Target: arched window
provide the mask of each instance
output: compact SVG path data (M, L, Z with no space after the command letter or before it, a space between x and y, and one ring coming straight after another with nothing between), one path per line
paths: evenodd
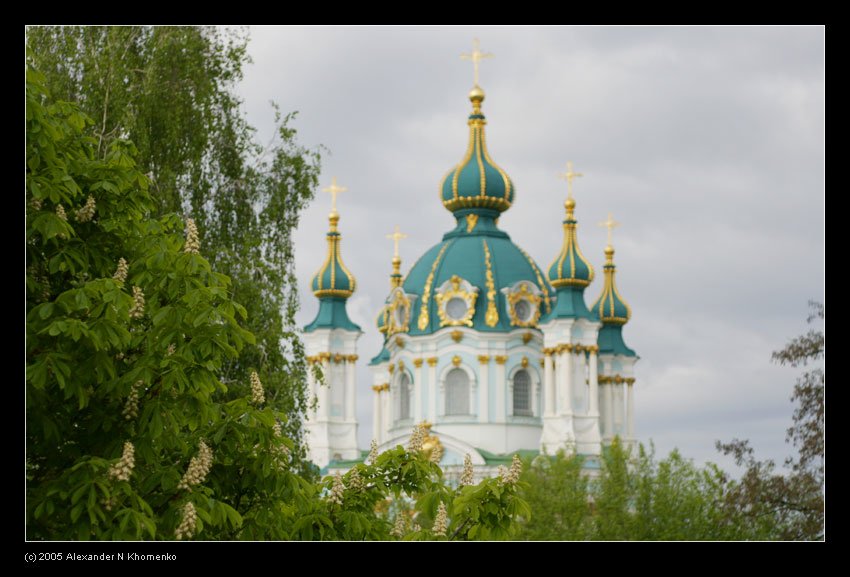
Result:
M524 370L520 370L514 375L513 382L513 414L517 416L532 416L531 403L531 380L528 371Z
M458 368L454 368L446 375L445 394L445 415L465 415L469 414L469 378L466 372Z
M399 380L397 395L398 403L398 408L397 419L400 420L410 419L410 377L405 373L403 373Z

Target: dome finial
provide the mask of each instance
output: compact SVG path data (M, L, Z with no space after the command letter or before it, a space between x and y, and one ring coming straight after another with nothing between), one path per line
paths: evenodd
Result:
M605 249L606 263L611 264L613 263L613 258L614 250L612 240L612 233L614 228L618 227L621 224L613 219L612 213L609 212L607 220L599 223L598 226L607 228L607 245Z
M393 272L391 276L391 287L394 288L402 285L402 276L400 272L401 259L399 253L399 242L400 240L408 237L408 235L400 232L400 225L395 225L394 233L385 236L388 239L393 240L394 244L394 252L392 262L393 268Z
M492 53L488 53L480 51L480 42L478 38L473 38L473 49L471 53L461 53L461 59L472 61L474 73L474 86L470 94L470 99L474 100L474 94L480 93L480 100L483 100L484 96L483 90L479 87L479 67L481 60L494 57Z
M323 192L330 192L332 199L332 207L330 215L332 217L336 216L338 220L338 214L336 206L337 195L342 192L346 192L348 187L338 186L336 176L332 177L332 181L331 185L322 189Z
M572 188L572 182L575 178L585 176L581 173L575 172L574 173L572 161L568 161L566 164L567 168L567 172L559 174L559 177L567 181L568 197L568 203L573 200L572 205L574 208L575 204L573 197Z

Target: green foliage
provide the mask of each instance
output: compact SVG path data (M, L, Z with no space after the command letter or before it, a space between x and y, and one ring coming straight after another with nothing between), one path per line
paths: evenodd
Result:
M224 358L219 376L234 399L245 394L250 372L257 370L265 386L268 403L286 416L282 424L284 434L295 442L292 457L304 472L301 421L309 402L306 390L307 365L295 323L298 300L292 237L301 211L312 198L319 172L319 153L300 147L292 122L295 115L277 116L276 138L265 147L255 144L254 131L245 121L235 87L248 60L246 35L238 30L209 27L30 27L26 34L33 62L45 75L45 83L55 98L74 102L94 120L90 123L94 157L104 158L114 142L127 138L135 143L139 170L149 178L153 214L181 213L194 219L200 231L201 250L214 271L230 276L229 295L244 306L247 314L237 320L255 336L255 342L245 343L239 356ZM62 225L53 217L43 223L58 232Z
M532 540L733 540L766 538L763 528L741 515L731 515L725 504L725 496L733 485L720 469L711 464L701 469L674 450L665 460L657 461L652 452L639 445L635 454L623 447L618 438L603 452L598 473L585 462L580 456L537 457L522 478L528 485L520 494L530 505L532 517L521 524L520 538Z
M89 135L93 122L71 103L51 102L39 73L27 68L27 361L26 384L27 440L27 534L30 539L276 539L332 540L505 538L513 533L515 516L529 514L512 481L489 480L455 490L443 483L441 471L424 453L398 447L346 473L344 478L315 482L296 472L295 445L282 426L290 416L251 391L247 382L236 388L219 377L255 337L240 325L247 311L230 297L228 276L213 271L209 262L193 250L182 219L173 213L157 217L148 179L135 165L133 145L117 139L99 156L97 138ZM410 509L420 527L393 532L389 512ZM435 527L442 505L447 511L443 532Z

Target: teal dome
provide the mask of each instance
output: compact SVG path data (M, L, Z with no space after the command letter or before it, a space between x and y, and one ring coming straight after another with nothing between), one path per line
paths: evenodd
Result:
M326 258L323 264L312 280L311 288L317 298L341 298L346 299L350 297L356 289L356 279L347 268L343 262L340 251L341 236L337 229L339 214L332 213L329 218L331 227L327 234L328 250Z
M616 287L615 278L616 268L613 262L614 248L608 245L605 250L606 262L604 266L605 282L602 293L591 308L596 318L606 325L625 325L631 317L631 310L629 306L621 297Z
M569 198L565 204L567 216L563 222L564 236L561 250L548 269L548 278L554 287L587 287L592 281L594 277L594 271L592 266L582 254L577 241L577 222L574 217L575 200Z
M539 302L540 317L550 313L554 304L552 299L553 291L539 267L529 255L511 241L507 233L498 229L495 222L498 211L477 209L456 212L458 223L455 229L444 235L443 240L425 253L410 270L403 284L404 293L417 295L411 312L409 334L414 336L432 333L448 326L467 326L483 332L508 332L524 326L535 326L537 322L525 324L517 324L514 310L504 289L510 290L523 280L532 283L538 291L530 300ZM453 323L447 316L447 309L440 308L442 296L437 291L447 283L458 290L471 289L466 293L477 291L473 308L467 309L469 323Z
M469 116L468 125L470 130L468 147L465 155L461 162L447 173L440 185L442 203L449 211L456 212L461 210L483 208L502 212L510 208L514 198L514 186L507 174L491 159L487 150L484 128L487 123L480 107L484 97L483 91L474 89L470 96L473 106L473 113Z

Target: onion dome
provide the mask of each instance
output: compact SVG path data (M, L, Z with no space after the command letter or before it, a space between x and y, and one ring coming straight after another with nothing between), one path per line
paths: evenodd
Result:
M569 197L565 203L566 213L566 218L563 222L564 239L560 253L549 267L548 276L551 283L555 288L566 287L587 287L592 281L594 277L594 271L592 266L582 254L577 241L577 222L574 217L575 200Z
M598 341L600 354L618 354L628 356L636 356L636 353L625 345L622 335L622 328L629 320L631 316L631 309L618 292L615 281L616 268L613 261L614 249L610 244L605 249L606 262L603 268L605 277L604 286L601 294L592 307L593 314L603 325L599 332Z
M305 331L309 332L321 328L340 328L359 331L360 327L351 321L347 314L346 307L346 302L356 289L356 280L343 262L340 251L341 236L338 230L339 214L336 210L334 197L334 206L329 216L330 229L327 234L328 252L325 260L321 267L312 280L311 289L320 302L320 306L317 316L311 324L305 327ZM336 185L334 179L334 184L329 188L340 190Z
M465 209L491 209L500 213L507 210L513 202L515 190L512 182L506 173L491 159L487 149L484 128L487 122L481 110L481 105L485 97L483 90L476 85L468 95L474 109L468 118L469 134L469 143L466 153L461 162L447 173L440 185L442 204L450 211L455 212Z

